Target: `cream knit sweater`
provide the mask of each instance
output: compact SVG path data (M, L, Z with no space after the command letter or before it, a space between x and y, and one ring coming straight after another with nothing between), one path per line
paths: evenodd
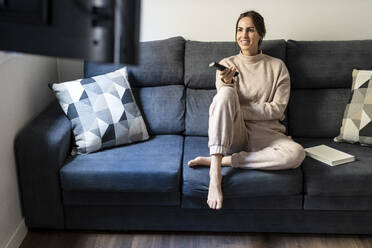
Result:
M235 87L237 90L244 119L248 125L251 124L265 125L272 129L285 133L285 127L278 122L285 119L284 112L288 104L290 93L290 79L288 71L283 61L279 59L263 54L261 50L258 55L252 56L248 56L244 55L240 52L239 54L222 59L219 63L228 67L233 66L237 68L239 75L233 79L234 83L229 85L222 82L221 78L218 71L216 73L216 85L217 91L222 87Z

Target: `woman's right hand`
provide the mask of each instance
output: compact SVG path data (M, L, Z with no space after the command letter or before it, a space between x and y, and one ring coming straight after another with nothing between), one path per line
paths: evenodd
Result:
M236 71L236 68L233 66L229 66L231 67L224 69L226 70L220 71L219 76L220 74L221 78L222 82L226 84L232 84L232 80Z

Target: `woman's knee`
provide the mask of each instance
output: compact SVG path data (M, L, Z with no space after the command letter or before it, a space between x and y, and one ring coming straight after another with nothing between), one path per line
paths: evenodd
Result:
M299 167L302 163L306 156L305 150L304 149L300 144L296 143L294 143L292 149L291 148L292 153L291 160L289 163L291 166L291 168L295 168Z
M303 147L302 146L298 144L293 142L283 153L280 160L281 167L284 169L294 169L299 167L302 163L306 156L306 154Z
M216 102L223 104L224 103L228 102L235 103L238 99L238 97L236 89L233 87L225 86L220 88L215 97Z
M236 89L229 87L225 86L227 87L221 87L215 96L209 109L209 116L212 116L215 109L219 113L235 111L239 108L239 101Z

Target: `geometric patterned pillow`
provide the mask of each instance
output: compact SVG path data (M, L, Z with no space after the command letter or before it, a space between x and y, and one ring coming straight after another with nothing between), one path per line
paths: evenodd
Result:
M73 133L75 138L74 148L76 153L83 154L94 152L103 149L111 147L149 139L149 135L147 131L146 126L132 93L128 79L127 67L103 75L61 83L55 83L49 85L55 94L64 112L72 124Z
M352 91L351 96L349 102L346 107L343 118L339 136L335 137L334 140L336 142L343 142L354 143L358 142L364 146L372 146L372 71L364 70L358 70L354 69L352 73L353 82L352 83Z

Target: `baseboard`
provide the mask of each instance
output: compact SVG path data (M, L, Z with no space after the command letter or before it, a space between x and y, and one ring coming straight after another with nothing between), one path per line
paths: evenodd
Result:
M17 248L19 247L26 236L28 231L27 227L26 227L24 218L23 218L12 235L11 236L9 240L6 244L4 248Z

